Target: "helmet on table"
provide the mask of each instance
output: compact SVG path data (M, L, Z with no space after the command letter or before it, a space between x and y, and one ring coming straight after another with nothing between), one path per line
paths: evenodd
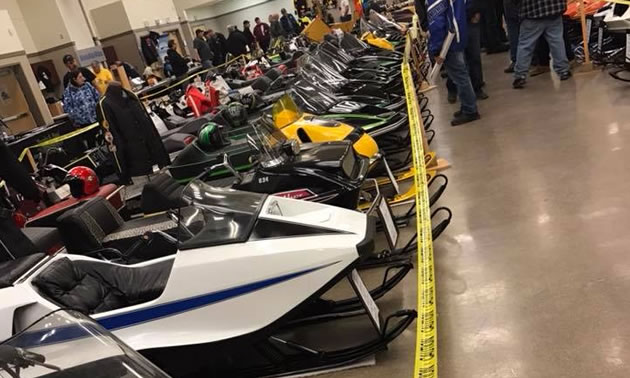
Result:
M72 196L76 198L79 198L93 194L97 192L100 186L100 182L98 176L91 168L83 166L78 166L69 170L64 180L64 183L69 185Z

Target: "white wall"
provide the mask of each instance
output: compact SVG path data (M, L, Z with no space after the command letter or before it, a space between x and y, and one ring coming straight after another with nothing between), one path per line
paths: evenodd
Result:
M13 25L26 52L29 53L35 52L35 46L25 21L21 10L19 6L17 0L0 0L0 8L8 11L10 19L12 20ZM0 25L4 25L1 22Z
M12 53L17 52L24 50L16 29L7 10L0 10L0 55Z
M64 21L69 34L70 39L74 41L78 50L86 48L93 47L94 45L88 25L78 0L57 0L58 7Z
M124 4L120 1L116 1L93 9L89 11L91 19L94 20L94 31L97 36L102 39L123 33L131 30L131 26L129 22Z
M245 0L239 1L231 0L227 0L211 6L191 9L187 11L188 17L191 23L193 29L199 25L204 25L208 28L227 34L227 26L231 24L237 25L241 31L243 20L249 20L252 25L254 25L254 18L259 17L266 23L270 13L280 13L281 8L286 8L288 12L292 13L295 9L293 0ZM195 22L195 19L199 20L210 17L213 19Z
M173 0L123 0L125 7L132 29L140 29L156 25L156 19L161 24L179 22L179 20Z
M19 0L18 3L23 15L35 46L36 51L41 51L62 45L72 41L67 30L59 9L55 0Z
M92 16L91 12L92 10L103 6L121 0L80 0L82 3L88 16L88 20L92 29L97 36L99 36L98 32L96 29L96 25L95 21Z

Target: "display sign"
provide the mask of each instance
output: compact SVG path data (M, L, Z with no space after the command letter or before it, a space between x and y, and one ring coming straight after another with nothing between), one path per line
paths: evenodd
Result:
M355 268L348 277L353 288L361 300L366 310L366 311L378 333L381 334L380 314L380 310L368 290L361 278L357 270Z
M101 62L106 61L106 58L102 48L99 45L94 47L87 48L85 49L77 50L77 59L80 66L85 67L90 66L94 61Z
M390 251L395 251L399 235L399 232L390 207L388 203L384 197L380 197L380 200L377 209L382 226L383 225L390 249Z

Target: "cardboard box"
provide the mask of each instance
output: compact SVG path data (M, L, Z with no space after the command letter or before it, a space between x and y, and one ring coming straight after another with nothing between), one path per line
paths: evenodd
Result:
M6 118L29 112L29 108L21 87L12 70L0 70L0 113L4 119Z
M48 104L48 107L52 117L55 117L64 114L64 112L62 104L60 101L58 101L52 104Z
M17 118L12 120L6 121L6 123L12 134L15 135L28 131L36 127L36 125L30 113L26 113Z

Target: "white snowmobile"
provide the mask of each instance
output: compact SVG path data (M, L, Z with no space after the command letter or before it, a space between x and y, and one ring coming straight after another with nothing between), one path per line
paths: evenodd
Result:
M372 252L375 220L365 214L312 202L216 188L195 180L183 192L187 206L169 214L178 227L162 236L175 244L174 253L163 253L161 257L129 265L80 255L63 254L52 257L36 255L0 265L0 313L5 315L0 326L0 338L8 337L49 312L62 308L71 308L87 314L173 376L260 377L314 371L354 362L382 350L415 320L415 310L402 310L382 320L378 307L362 282L355 267ZM278 336L279 330L309 314L318 314L311 306L334 285L347 277L365 309L361 313L371 320L375 332L372 340L353 347L330 351L321 350Z

